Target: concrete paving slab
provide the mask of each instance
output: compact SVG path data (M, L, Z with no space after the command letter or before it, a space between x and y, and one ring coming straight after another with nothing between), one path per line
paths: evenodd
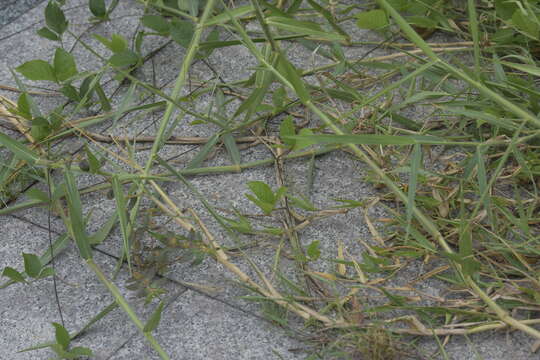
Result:
M12 22L17 20L20 16L38 5L44 1L42 0L6 0L2 3L2 7L0 9L0 28Z
M245 354L245 359L271 357L274 351L285 353L290 349L301 347L300 343L262 319L216 300L187 289L173 282L165 282L163 286L173 299L164 312L164 317L155 335L173 359L196 359L209 358L213 355L223 359L236 359L239 353ZM53 334L51 322L60 322L52 283L50 279L27 285L15 284L2 290L2 302L0 324L2 331L2 358L17 359L41 359L52 353L48 349L22 353L16 351L51 340ZM97 281L96 277L84 264L72 245L69 250L57 258L55 264L58 275L57 289L66 326L71 331L78 331L110 303L112 298L103 285ZM74 345L90 347L94 352L96 359L123 359L144 358L152 359L156 356L149 347L140 333L121 310L117 308L89 329ZM2 228L22 239L46 239L48 235L25 223L3 218ZM152 312L152 307L146 306L125 288L127 273L123 271L115 282L144 322ZM14 237L7 243L19 246L2 249L2 260L11 260L0 265L22 269L21 243L17 245ZM96 253L96 262L105 273L112 274L116 262L112 258ZM23 252L38 252L44 244L37 244L33 247L26 241Z

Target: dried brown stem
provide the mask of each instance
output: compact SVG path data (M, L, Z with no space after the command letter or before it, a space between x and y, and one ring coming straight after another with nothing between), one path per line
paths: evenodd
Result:
M88 131L84 131L84 134L96 141L108 143L120 143L124 142L133 143L152 143L157 139L153 136L140 136L136 137L128 136L122 136L104 135ZM209 138L205 137L185 137L171 136L164 141L165 144L190 145L204 144L208 142ZM259 141L260 137L252 136L236 137L235 139L237 143L251 143ZM273 137L269 136L268 137L264 137L267 142L274 142L277 140Z

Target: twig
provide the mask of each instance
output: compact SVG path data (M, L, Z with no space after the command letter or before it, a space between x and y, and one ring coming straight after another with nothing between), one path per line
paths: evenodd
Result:
M32 95L49 96L57 96L61 95L59 93L51 92L31 91L24 91L25 92ZM0 90L5 90L7 91L20 93L23 92L23 91L17 88L5 85L0 85Z
M136 137L126 136L122 136L104 135L88 131L84 131L84 134L93 140L108 143L122 142L135 143L152 143L156 140L156 136L140 136ZM162 142L166 144L189 145L206 144L210 138L206 137L185 137L171 136ZM260 137L252 136L236 137L235 139L237 143L250 143L257 142ZM275 143L278 140L272 136L265 136L264 139L269 142Z

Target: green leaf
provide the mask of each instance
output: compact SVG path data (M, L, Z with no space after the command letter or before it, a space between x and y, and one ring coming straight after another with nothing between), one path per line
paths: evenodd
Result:
M465 257L467 257L473 255L473 251L472 236L471 231L466 231L461 234L460 233L459 242L459 252L460 256Z
M51 132L51 128L48 126L37 125L33 125L32 124L30 133L31 135L36 141L40 141L46 138Z
M176 19L171 22L170 31L172 39L184 48L188 47L194 34L194 24L188 21L178 20Z
M247 218L237 211L233 209L238 219L238 220L231 219L224 217L223 218L230 226L233 229L241 233L249 234L253 233L253 228L251 224Z
M406 220L407 224L406 233L406 238L408 238L413 215L413 208L415 203L415 199L417 190L418 178L419 170L421 165L422 153L420 144L414 144L413 149L411 163L411 170L409 176L409 186L408 191L406 211Z
M282 122L280 126L280 137L284 144L291 146L295 146L296 141L287 137L291 136L295 136L295 127L294 122L292 118L292 116L288 115Z
M48 114L47 121L50 126L55 129L59 128L63 123L66 119L62 114L63 109L64 110L63 106L58 107Z
M297 207L308 211L315 211L319 210L307 199L305 198L301 198L290 196L292 195L287 195L287 197L292 204Z
M117 67L123 67L132 66L138 63L139 60L139 56L134 52L130 50L124 50L124 51L116 53L109 59L109 63L114 66Z
M424 135L412 135L408 136L386 135L373 134L365 135L335 135L331 134L315 135L302 135L300 131L299 135L286 137L297 141L302 140L310 141L313 144L320 143L349 144L384 145L403 145L426 144L436 145L455 144L451 141L447 141L440 137ZM301 129L305 131L310 129Z
M40 80L51 81L56 82L56 78L54 72L54 68L47 62L43 60L31 60L23 64L15 69L29 80Z
M94 91L95 83L95 75L88 75L82 82L79 88L79 95L81 99L85 97L87 97L87 99L90 99Z
M56 77L58 81L62 82L72 77L78 73L75 61L73 56L62 48L57 48L55 52L54 59L54 70Z
M67 350L69 345L71 341L70 336L68 332L61 324L54 322L52 324L55 328L55 336L57 344L58 344L63 348L61 349Z
M112 189L115 197L117 213L119 219L122 237L123 239L123 248L124 254L128 254L127 258L128 266L131 270L131 262L129 254L130 247L129 244L129 237L130 233L129 226L128 211L125 198L122 187L117 175L114 175L111 180Z
M469 117L473 119L476 119L477 123L481 123L486 122L499 127L509 130L513 131L517 129L517 126L508 119L504 118L500 116L495 116L484 111L477 111L465 109L449 106L441 106L441 110L442 109L458 114Z
M30 130L30 134L36 141L40 141L44 139L49 135L51 134L52 129L50 125L46 124L38 124L47 121L45 120L47 119L38 117L33 119L34 120L32 125L31 126ZM41 120L37 122L35 120Z
M82 205L79 193L71 170L66 168L64 174L66 185L66 199L68 204L69 214L70 215L69 219L71 223L72 236L73 236L81 256L84 260L92 259L92 254L90 244L85 229L82 211Z
M337 198L332 200L342 203L344 205L335 206L333 207L337 209L342 208L348 208L350 209L360 207L364 207L366 206L365 202L361 201L354 200L348 199L339 199Z
M38 256L34 254L24 253L23 252L24 265L25 271L30 277L35 278L39 275L43 266Z
M109 219L101 228L90 236L89 239L90 244L95 245L101 244L109 234L116 223L118 219L118 216L115 212Z
M285 56L280 54L279 59L278 65L276 69L289 83L293 88L300 100L304 103L310 100L310 96L296 68L289 62Z
M60 38L56 33L52 31L48 28L46 27L44 27L40 29L35 32L40 36L47 39L54 41L58 41L61 39Z
M20 116L24 117L25 119L30 120L32 119L31 107L28 93L24 92L19 97L17 103L17 110Z
M253 11L254 10L252 5L246 5L242 6L239 6L231 10L227 13L223 12L208 20L205 24L206 27L221 24L230 21L230 16L236 19Z
M174 1L176 3L174 7L176 7L180 10L185 11L189 11L190 7L190 0L179 0L173 1L175 0L168 0L172 2Z
M229 155L231 158L233 164L239 167L237 168L240 169L241 159L241 155L239 149L233 136L231 133L227 133L222 136L223 142Z
M248 186L253 193L257 196L257 198L264 202L271 204L274 204L276 200L273 192L271 188L266 183L259 181L250 181L252 182L248 182Z
M142 17L142 24L147 27L161 34L168 34L170 30L170 25L168 21L163 17L158 15L146 15Z
M109 49L115 53L119 53L124 51L128 49L128 43L126 39L121 35L117 34L113 34L111 37L110 45Z
M25 195L31 199L34 199L39 200L45 203L49 202L49 198L47 194L43 191L35 187L32 187L26 191Z
M327 10L323 7L313 0L307 0L310 5L325 18L328 22L339 34L343 35L345 39L349 40L349 35L338 25L334 16L331 12Z
M147 333L151 332L156 329L159 324L164 305L164 301L161 301L157 308L154 311L150 318L146 324L143 329L143 332Z
M100 83L98 81L95 86L95 90L98 97L101 105L101 109L106 112L110 111L112 108L109 99L105 93Z
M535 14L524 14L523 9L516 9L512 16L512 22L516 27L519 30L529 36L535 39L538 39L540 32L540 26L537 19Z
M98 173L102 165L101 163L91 151L89 147L85 145L85 152L88 160L89 170L92 173Z
M60 183L62 184L58 185L52 194L51 199L51 201L55 201L66 195L66 184L64 183Z
M257 107L260 106L269 86L270 86L270 82L265 82L262 87L258 87L254 90L250 94L237 109L233 117L238 117L241 113L246 112L246 119L249 119L253 113L257 112Z
M32 125L42 126L46 126L50 124L48 119L42 116L38 116L32 119Z
M381 288L382 291L385 295L390 301L391 305L400 306L405 306L407 303L407 297L393 294L389 292L383 288ZM369 258L373 259L373 256Z
M246 197L253 202L262 209L265 214L268 215L274 210L276 202L286 191L285 187L279 188L275 196L272 190L268 185L263 182L259 181L251 181L253 182L248 182L248 186L252 192L257 196L255 197L249 194L246 194Z
M209 138L207 142L199 151L191 161L186 165L186 169L192 169L200 166L203 162L214 149L215 146L219 140L219 134L216 133Z
M515 10L518 8L515 2L513 2L506 0L495 0L495 7L497 16L505 20L510 19L512 16Z
M60 344L55 343L49 345L49 348L53 350L58 356L56 359L73 359L73 356L69 354L69 352L64 349Z
M300 150L304 148L308 147L316 143L312 140L308 138L313 135L313 131L307 128L303 128L299 131L298 136L294 141L295 141L295 146L294 144L293 150Z
M278 109L282 108L287 98L287 94L285 88L281 87L280 87L274 91L272 95L272 102L274 106Z
M107 12L105 1L106 0L89 0L89 7L92 14L98 18L103 18L106 16Z
M114 53L120 53L128 49L128 44L124 37L118 34L113 34L110 40L98 34L93 34L94 38L96 39Z
M356 23L359 28L364 29L369 29L371 30L376 29L380 29L387 26L389 24L387 15L384 10L378 9L374 9L376 10L372 10L361 12L355 15L357 19Z
M134 48L137 53L142 53L142 47L145 35L144 32L140 31L138 33L137 31L135 38L133 42L134 44Z
M191 15L195 17L198 15L199 9L199 0L189 0L190 5L190 9L189 10Z
M69 99L75 102L80 102L81 98L79 94L79 93L75 87L69 84L65 84L60 90L61 93Z
M485 154L482 148L478 147L476 150L475 158L477 166L477 177L479 190L479 194L486 194L489 192L488 185L488 179L486 170L485 165ZM489 196L484 196L483 202L485 211L487 211L488 217L492 227L495 228L491 203L491 196L487 195Z
M515 63L511 62L507 62L503 61L504 62L500 62L505 65L537 77L540 77L540 68L536 66L532 65Z
M405 18L409 24L425 28L434 28L436 27L438 23L437 21L425 16L407 16L409 17L405 17Z
M46 267L48 268L43 268L38 277L40 279L41 279L52 276L56 273L55 272L52 267Z
M50 0L45 10L45 20L48 27L55 32L60 35L64 33L68 26L68 23L62 10L56 3L57 2Z
M91 349L84 347L73 347L69 352L69 354L75 356L73 357L78 358L82 356L89 357L93 356L93 353Z
M39 156L31 150L26 147L19 142L10 138L10 137L0 132L0 144L4 146L9 150L18 158L26 161L30 164L35 164L36 161L39 160Z
M408 0L388 0L387 2L395 9L398 11L405 11L413 5L415 3Z
M282 187L278 188L274 195L274 203L275 203L279 200L286 194L287 190L288 189L284 186L280 186Z
M429 100L432 105L434 99L442 98L449 95L445 92L435 91L419 91L411 96L405 99L400 103L396 106L393 106L392 109L395 110L402 108L410 104L418 104L425 100Z
M26 281L24 277L21 273L14 269L10 267L5 267L1 275L7 277L11 280L15 282L19 282L26 283Z
M205 42L215 43L220 41L220 33L218 29L214 28L207 36L205 39ZM199 51L198 51L195 58L198 59L203 59L209 57L212 52L216 49L212 47L208 47Z
M273 203L269 203L259 200L261 199L256 198L249 194L245 194L247 198L254 203L267 215L271 214L275 207Z
M312 242L307 246L306 251L307 254L311 260L316 260L320 257L321 253L320 249L319 248L319 240L316 240Z

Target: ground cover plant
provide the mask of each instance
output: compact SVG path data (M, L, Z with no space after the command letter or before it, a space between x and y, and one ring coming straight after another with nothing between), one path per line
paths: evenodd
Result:
M68 332L62 318L50 325L56 342L34 345L25 350L49 347L61 358L92 357L92 349L69 345L117 306L126 313L161 359L170 358L153 333L166 313L167 295L162 284L177 262L188 262L193 267L207 260L219 262L250 294L244 298L258 303L274 325L306 332L306 359L357 358L377 359L447 357L445 345L449 338L508 328L530 335L532 353L540 347L539 310L538 164L540 5L537 1L345 0L252 0L244 2L213 0L151 0L132 2L140 10L139 25L131 34L100 35L99 28L114 19L118 1L90 0L86 4L90 24L84 37L75 34L65 13L70 1L49 1L44 12L45 23L37 34L58 46L50 58L30 60L11 70L18 88L5 87L17 98L0 97L2 162L0 166L1 216L39 206L64 223L66 231L39 254L22 253L24 269L4 267L2 288L55 278L55 258L74 242L83 261L115 299L79 331ZM337 197L325 204L315 204L310 195L319 159L336 152L365 167L367 176L354 180L370 184L375 195L351 198ZM216 201L197 189L192 180L200 176L242 173L263 166L276 168L274 182L244 181L244 195L254 210L250 213ZM97 246L109 242L113 231L120 231L118 264L131 274L127 287L154 309L148 320L143 321L114 283L116 273L106 274L93 259ZM320 220L353 212L370 229L370 239L308 239L303 234ZM142 68L157 54L173 44L182 52L180 69L169 86L160 87L145 78ZM242 48L254 62L246 78L229 81L207 61L211 54L231 47ZM85 209L86 194L99 194L115 201L115 213L93 233L88 232L91 215ZM295 45L324 60L324 65L297 66L289 54ZM304 165L307 190L301 191L287 181L290 161ZM251 248L272 249L272 267L263 269L249 254ZM183 189L199 202L199 208L185 207L169 194L174 187ZM83 70L73 51L81 47L95 60L94 70ZM437 353L425 354L415 343L426 336L439 344ZM59 105L52 109L40 108L40 96L57 96ZM181 127L204 129L205 136L185 136L177 131ZM254 147L263 148L268 157L252 160L247 152ZM421 290L436 284L445 288L434 295ZM159 118L155 127L143 122L152 115ZM361 243L360 253L348 249L351 242ZM205 77L193 70L198 63L205 67ZM358 33L372 35L379 41L365 41ZM388 49L388 55L373 56L374 50ZM92 186L79 186L82 179L93 179ZM359 48L370 48L362 56L352 55ZM403 273L414 276L403 282L396 281ZM420 263L431 270L417 272ZM376 207L385 216L372 216ZM213 233L217 226L226 239ZM441 33L447 41L433 41ZM65 141L77 150L68 150Z

